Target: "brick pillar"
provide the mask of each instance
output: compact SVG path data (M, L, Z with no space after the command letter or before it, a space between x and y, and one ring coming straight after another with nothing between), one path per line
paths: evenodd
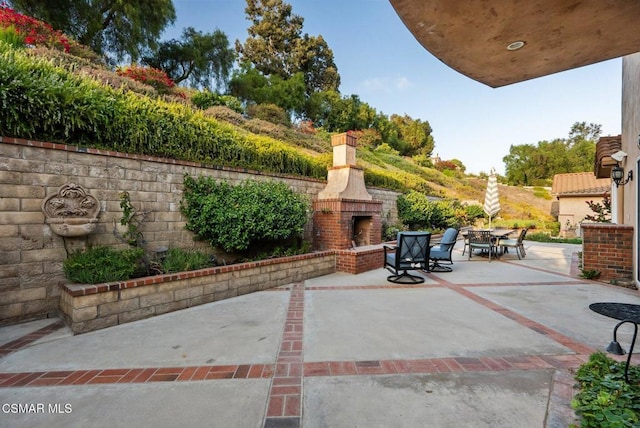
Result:
M633 226L607 223L581 223L583 242L582 269L600 271L599 281L608 281L612 279L631 279L633 275L633 242L634 230Z

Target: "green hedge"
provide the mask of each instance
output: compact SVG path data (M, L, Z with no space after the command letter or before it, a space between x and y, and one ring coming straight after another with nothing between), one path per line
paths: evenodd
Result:
M398 207L398 215L401 222L406 225L412 230L424 229L429 230L443 230L450 227L458 228L462 222L466 220L464 208L457 202L448 200L435 201L431 201L422 193L414 191L409 191L408 193L400 196L397 201Z
M300 238L307 220L308 202L283 183L269 181L265 182L249 181L233 186L225 182L218 182L214 178L201 176L196 179L185 174L182 211L187 219L186 228L195 233L198 238L205 239L215 247L221 248L228 252L243 251L268 243L277 243L292 239Z
M302 153L287 145L271 138L241 133L229 125L221 123L186 105L168 102L109 87L88 77L81 77L54 65L50 61L33 57L0 41L0 134L7 136L102 148L111 150L238 167L321 178L326 178L326 163Z

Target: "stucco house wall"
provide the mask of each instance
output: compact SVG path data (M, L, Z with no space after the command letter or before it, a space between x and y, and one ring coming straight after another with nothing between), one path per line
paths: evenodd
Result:
M633 266L635 282L640 284L640 273L638 269L639 262L638 251L638 202L637 197L638 189L640 154L639 144L640 136L640 53L623 57L622 64L622 150L627 153L627 158L622 165L626 171L633 170L634 177L633 181L624 186L620 186L617 190L617 197L622 200L622 213L621 224L633 226L635 230L633 244Z
M555 174L554 178L551 193L557 200L557 209L556 213L558 221L560 225L560 235L564 237L570 237L581 236L580 225L584 220L586 216L595 214L586 202L592 201L595 203L603 204L605 193L610 192L611 186L611 182L610 178L596 178L592 172L576 172L574 173Z
M593 211L588 206L586 202L591 200L595 203L602 203L603 199L602 197L586 196L567 196L559 198L559 209L558 220L560 224L560 232L561 236L570 237L574 234L577 236L581 236L580 229L580 225L584 220L585 216L589 215L593 215Z

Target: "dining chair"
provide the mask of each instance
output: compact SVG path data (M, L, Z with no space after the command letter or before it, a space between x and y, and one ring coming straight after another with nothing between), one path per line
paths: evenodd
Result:
M529 228L525 228L521 230L519 235L517 239L499 239L498 245L501 249L502 252L504 252L506 248L515 248L518 259L523 259L526 255L523 242Z
M464 255L467 250L469 246L469 240L467 235L466 232L463 236L463 243L464 243L462 255Z
M489 262L491 261L491 257L495 250L496 249L495 242L491 233L491 231L485 230L472 230L468 232L467 237L469 240L469 252L468 259L470 260L472 256L474 249L480 249L483 251L488 251Z

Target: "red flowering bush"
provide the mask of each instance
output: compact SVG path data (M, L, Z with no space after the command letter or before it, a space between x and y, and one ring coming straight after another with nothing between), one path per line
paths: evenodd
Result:
M435 168L440 171L449 170L455 171L459 169L459 166L455 163L451 161L445 160L444 161L440 161L435 163Z
M25 44L34 46L41 45L62 50L69 53L70 47L70 42L62 32L55 30L48 24L25 15L23 15L8 7L3 2L0 6L0 28L4 28L13 27L18 34L23 37Z
M127 77L142 83L152 86L161 92L165 92L176 85L167 75L164 71L149 67L144 67L135 65L131 65L126 67L119 67L116 71L118 75Z

